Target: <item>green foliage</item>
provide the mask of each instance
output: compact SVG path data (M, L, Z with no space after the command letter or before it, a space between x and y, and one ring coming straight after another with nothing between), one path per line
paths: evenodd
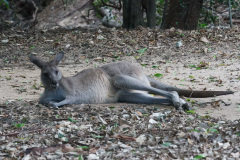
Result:
M206 130L209 132L215 132L215 133L219 132L217 129L211 128Z
M76 123L77 121L70 117L68 117L68 119L71 123L72 122Z
M187 113L195 114L195 111L191 110L187 111Z
M14 123L13 125L17 128L21 128L26 125L23 123Z
M113 106L108 107L111 109L112 109L116 108Z
M100 0L94 0L93 3L96 7L102 7L103 5L102 1ZM109 0L103 0L104 3L108 3Z
M59 133L58 136L58 138L62 138L66 136L64 135Z
M159 25L160 25L160 24L162 21L162 17L164 9L164 5L165 1L163 0L157 0L156 2L156 6L157 6L156 10L158 14L159 16L160 14L160 18L157 18L156 20L156 24Z
M95 138L103 138L103 136L92 134L91 135Z
M9 2L6 0L0 0L0 6L3 5L8 9L9 9Z
M203 29L205 29L208 25L205 23L198 23L198 28Z
M144 48L136 51L141 54L142 54L147 51L147 48Z
M160 66L158 65L153 65L152 68L158 68Z
M206 157L205 155L198 155L194 157L194 160L197 159L207 158Z
M161 144L166 147L168 147L172 144L170 142L166 142L166 143Z
M201 14L201 18L200 16L198 27L201 29L203 29L207 27L207 25L211 23L216 24L218 21L219 20L218 17L215 12L216 12L217 7L222 6L228 6L228 1L226 0L208 0L203 2L203 8ZM231 0L231 7L236 10L240 10L240 1L238 0Z
M89 149L89 147L88 146L80 146L76 148L81 148L87 150L85 149Z
M32 46L30 47L28 48L30 49L34 49L36 47ZM51 53L50 52L50 54L51 54Z
M155 74L154 75L154 76L160 78L158 77L163 77L163 74L157 73Z

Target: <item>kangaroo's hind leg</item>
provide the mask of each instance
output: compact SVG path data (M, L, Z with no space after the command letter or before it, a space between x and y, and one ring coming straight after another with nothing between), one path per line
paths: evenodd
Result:
M130 92L126 90L119 90L117 94L118 98L118 102L136 103L139 104L172 104L172 101L168 99L164 98L160 98L154 97L146 93L142 92L136 93L134 92Z
M167 91L176 91L180 90L180 89L167 84L161 82L154 79L154 78L147 76L148 81L149 81L151 86L155 88Z
M120 89L131 90L136 90L147 91L161 96L165 97L170 100L171 100L177 110L183 108L187 110L189 110L189 106L184 100L180 99L177 93L178 92L171 92L158 89L150 86L138 79L130 76L124 75L120 75L112 78L113 85L118 88Z

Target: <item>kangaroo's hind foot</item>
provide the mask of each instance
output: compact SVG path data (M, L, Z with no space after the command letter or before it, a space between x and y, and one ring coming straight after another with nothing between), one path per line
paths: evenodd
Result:
M126 75L118 75L113 78L112 81L115 87L120 89L127 90L132 90L147 91L151 93L165 97L172 102L176 109L178 110L182 109L189 110L189 106L185 101L180 98L179 97L178 93L174 91L165 91L160 89L154 88L140 80L136 78ZM154 101L153 102L154 104Z
M180 110L182 109L187 111L190 110L191 106L191 105L179 97L178 93L175 91L171 91L170 94L172 95L172 99L171 99L174 106L175 106L176 110Z

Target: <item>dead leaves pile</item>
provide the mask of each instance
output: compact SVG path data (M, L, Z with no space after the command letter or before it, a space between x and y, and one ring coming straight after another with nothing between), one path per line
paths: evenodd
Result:
M212 118L206 116L202 117L191 113L184 113L172 110L174 108L160 108L160 106L148 105L111 104L105 105L76 105L66 106L58 110L50 109L44 106L28 102L16 101L5 105L1 105L0 112L1 123L0 128L0 158L3 159L21 158L25 160L38 158L43 159L142 159L198 159L202 158L211 159L222 158L226 157L239 158L240 150L239 146L240 134L239 122L226 121Z
M89 63L90 59L97 61L108 62L119 60L127 56L134 56L141 63L147 56L153 59L153 55L162 57L165 59L171 59L176 55L193 57L206 56L218 58L235 58L240 59L237 51L239 47L239 30L237 27L233 29L220 29L188 31L184 31L172 28L164 31L158 30L152 30L140 27L138 29L129 31L121 29L111 28L113 29L100 28L95 30L73 29L75 30L58 29L32 33L21 31L10 32L6 31L1 38L2 49L0 51L1 61L3 65L29 63L28 54L40 54L50 58L60 50L65 52L68 54L66 63ZM175 47L178 40L182 43L181 47ZM146 49L146 53L138 53L142 49ZM220 41L222 44L218 45ZM218 48L222 47L224 50Z

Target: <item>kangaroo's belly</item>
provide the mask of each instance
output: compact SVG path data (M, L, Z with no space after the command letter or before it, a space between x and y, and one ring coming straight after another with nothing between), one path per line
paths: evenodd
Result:
M111 78L107 73L100 69L90 69L86 72L81 72L75 77L74 84L75 82L73 89L74 93L73 95L76 100L75 103L95 104L100 103L110 103L117 102L117 99L115 95L117 91L117 89L112 85Z
M115 95L117 91L113 86L109 85L109 86L105 84L99 85L100 84L93 86L95 85L90 86L80 93L76 93L74 96L76 100L75 104L76 103L94 104L103 103L110 103L117 102L117 99Z

